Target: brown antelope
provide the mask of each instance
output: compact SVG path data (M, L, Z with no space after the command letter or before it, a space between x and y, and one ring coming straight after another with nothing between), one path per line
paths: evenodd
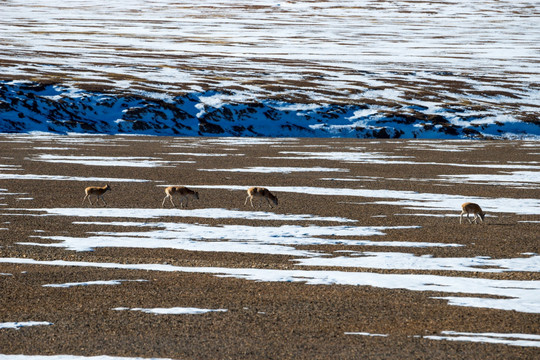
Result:
M187 208L190 196L195 199L199 199L199 193L182 186L168 186L165 190L166 195L162 203L162 207L164 207L164 204L167 198L169 198L173 206L176 207L173 201L173 196L177 194L180 198L180 207L183 207L183 202L185 198L186 202L186 206Z
M253 202L253 198L257 197L261 200L265 199L268 203L268 205L272 208L271 202L273 202L277 207L278 203L278 198L274 195L267 189L262 187L250 187L247 191L248 196L246 198L244 205L246 205L249 198L252 207L254 207ZM260 203L259 201L259 205L260 207Z
M84 204L84 202L87 198L91 205L94 205L92 204L90 196L94 195L97 197L96 202L97 205L100 198L106 206L107 204L105 201L103 196L105 192L109 190L112 191L111 187L107 184L106 185L102 187L94 186L85 188L85 196L82 203Z
M485 212L483 212L479 205L475 203L465 202L467 203L462 204L462 211L460 215L460 224L462 223L462 219L464 214L467 214L467 219L472 225L472 222L477 223L478 218L480 218L481 222L484 222ZM474 214L473 221L469 218L469 213L473 213Z

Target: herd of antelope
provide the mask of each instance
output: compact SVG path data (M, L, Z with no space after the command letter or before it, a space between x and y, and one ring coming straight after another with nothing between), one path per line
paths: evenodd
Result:
M170 186L165 188L165 196L162 202L162 207L164 207L167 199L169 199L173 207L177 207L176 206L173 200L174 195L179 197L180 207L183 208L185 199L185 207L187 207L189 202L189 198L195 199L199 200L199 193L184 186ZM263 187L250 187L247 191L247 196L244 205L246 205L249 199L252 208L253 206L253 199L256 198L259 202L265 200L272 209L272 203L277 206L278 204L278 198L267 189ZM479 219L482 222L484 222L485 213L478 204L469 202L462 204L462 211L460 215L460 224L462 224L463 216L466 214L468 222L477 224ZM85 196L83 199L83 205L87 198L92 206L91 196L96 196L96 200L95 204L98 204L100 198L105 205L107 205L103 196L107 191L111 191L111 187L107 184L102 187L94 186L85 188ZM470 219L469 214L473 214L474 215L472 220Z
M181 208L184 208L184 199L186 208L189 203L189 198L195 199L199 200L199 193L184 186L170 186L165 188L165 196L162 202L162 207L164 207L167 199L169 199L173 207L176 207L172 197L177 196L179 199ZM248 200L249 200L252 207L254 207L253 201L254 197L260 201L266 200L271 209L273 204L278 206L278 198L267 189L262 187L250 187L247 191L248 196L246 198L244 205L246 205ZM112 191L111 187L107 184L101 187L95 186L85 188L85 196L83 199L83 205L87 198L91 205L98 204L100 198L106 207L107 204L103 196L108 191ZM95 203L92 203L91 196L97 197Z

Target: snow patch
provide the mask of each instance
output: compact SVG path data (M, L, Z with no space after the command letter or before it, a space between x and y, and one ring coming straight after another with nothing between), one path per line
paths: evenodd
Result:
M540 347L540 335L504 333L476 333L466 332L444 331L439 335L434 335L424 336L424 338L435 340L460 341L481 343L500 344L513 346L532 347Z
M188 307L183 307L161 308L131 308L120 307L112 309L119 311L137 311L150 314L163 315L174 315L197 314L203 314L211 312L227 312L227 309L204 309Z
M393 252L362 252L360 253L352 253L346 257L336 257L330 258L322 257L293 260L300 265L309 266L345 267L384 269L447 271L482 272L497 273L508 271L527 272L540 272L540 256L532 256L524 258L498 259L492 259L484 257L464 258L455 258L449 257L439 258L435 258L430 255L425 255L419 256L412 254Z
M77 282L58 284L48 284L42 285L43 287L60 288L68 288L78 286L82 286L105 285L121 285L122 282L145 282L149 280L138 279L140 280L104 280L81 282Z
M53 325L53 323L48 322L32 321L29 321L25 322L6 322L0 323L0 329L19 329L23 327L40 326L49 325Z
M451 277L435 275L395 274L384 274L364 272L321 271L309 270L244 269L240 268L196 267L182 267L163 264L130 264L81 262L57 260L49 261L42 261L26 258L0 258L0 263L22 264L48 266L70 266L115 269L212 274L218 277L230 277L252 281L275 282L297 282L312 285L331 285L370 286L389 289L404 289L412 291L421 291L438 292L454 294L464 294L467 302L459 303L450 302L450 305L465 306L483 304L483 307L504 310L510 310L527 313L540 313L540 304L537 300L540 296L540 281L502 280L464 277ZM472 297L466 295L478 295L481 297ZM458 296L448 299L460 299Z

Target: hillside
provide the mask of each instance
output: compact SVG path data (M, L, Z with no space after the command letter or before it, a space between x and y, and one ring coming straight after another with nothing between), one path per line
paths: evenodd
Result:
M407 138L538 138L540 134L539 10L534 0L475 1L458 0L449 2L409 1L210 1L206 0L174 2L168 0L140 1L31 1L3 1L0 19L0 132L44 131L60 133L73 132L168 135Z
M274 100L228 101L226 94L211 91L162 99L141 95L88 92L67 87L24 82L8 83L0 83L0 132L30 132L34 131L60 133L131 134L197 136L255 136L278 137L342 137L375 138L529 138L540 137L540 124L539 120L524 121L508 118L504 122L489 116L471 116L466 112L455 109L435 114L430 112L428 108L409 106L397 111L380 111L377 106L338 104L298 104Z

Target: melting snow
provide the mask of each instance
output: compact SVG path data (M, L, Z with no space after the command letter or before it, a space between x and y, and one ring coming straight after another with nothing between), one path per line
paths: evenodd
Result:
M425 339L437 340L458 341L496 344L500 344L513 346L536 347L540 347L540 335L526 334L502 333L478 333L466 332L446 331L442 331L440 335L432 335L422 336ZM388 337L388 334L374 334L367 332L345 332L344 335L355 335L377 337ZM413 336L416 337L422 337L420 336Z
M258 253L295 256L319 256L318 252L303 250L297 250L292 246L305 245L333 245L340 244L352 246L388 246L431 247L460 246L455 244L447 244L420 242L396 242L388 241L384 242L360 240L337 239L333 237L341 237L378 236L385 235L384 230L412 229L416 226L398 227L312 226L284 225L277 227L230 225L215 226L196 224L173 223L95 222L86 222L77 224L116 226L124 226L150 228L148 232L98 232L88 237L46 236L33 236L43 239L58 241L57 243L20 242L18 244L48 247L64 247L71 250L82 251L90 251L99 247L142 248L168 248L195 251L226 252Z
M465 258L455 258L449 257L439 258L435 258L430 255L419 256L412 254L393 252L364 252L360 253L353 253L354 257L335 257L331 258L321 257L295 260L299 265L310 266L343 267L351 267L381 269L396 269L419 270L444 271L487 272L521 271L526 272L540 272L540 256L533 256L525 258L497 259L492 259L483 257Z
M375 103L376 113L357 108L346 115L349 126L366 124L366 117L375 117L399 105L400 111L425 111L426 115L447 114L452 125L466 122L478 125L494 124L493 134L514 130L517 115L533 114L538 104L538 90L530 85L538 82L538 53L535 46L539 37L536 14L532 12L530 0L472 2L465 0L446 2L412 1L386 1L366 4L355 1L295 2L253 1L251 7L240 1L185 1L179 6L168 0L145 2L118 1L114 2L86 1L84 6L59 0L41 1L9 1L1 8L0 23L8 40L0 44L3 63L2 72L5 78L34 78L63 77L66 81L93 84L106 83L119 90L137 88L138 94L168 102L180 91L200 95L196 114L203 117L208 107L221 109L224 103L252 102L258 98L304 98L299 104L276 104L285 111L312 109L304 103ZM225 89L222 93L200 94L210 84L215 89ZM59 92L50 90L41 95L53 100L59 98ZM86 96L74 90L66 90L73 98ZM329 127L339 131L343 124L330 122ZM501 127L495 122L507 122L509 127Z
M61 175L22 174L12 174L0 173L0 180L36 180L59 181L74 181L89 182L93 181L98 182L149 182L149 180L137 179L114 178L92 177L65 176Z
M161 308L131 308L119 307L112 310L122 311L126 310L133 311L138 311L151 314L162 315L173 315L196 314L202 314L212 312L227 312L227 309L205 309L185 307Z
M536 347L540 347L540 335L504 333L477 333L465 332L443 331L441 335L434 335L424 336L424 338L435 340L460 341L497 344L503 344L513 346Z
M79 164L89 166L101 166L108 167L112 166L129 167L172 167L179 163L194 163L194 161L164 161L158 158L148 157L116 157L94 156L62 156L58 155L42 154L33 159L35 161L58 163Z
M219 277L231 277L253 281L276 282L298 282L313 285L333 285L370 286L389 289L404 289L412 291L424 291L471 295L480 295L480 297L465 296L466 304L452 301L461 297L442 298L451 300L450 305L465 306L472 306L529 313L540 313L540 281L501 280L463 277L452 277L433 275L397 274L385 274L362 272L258 269L203 267L183 267L161 264L128 264L106 263L80 262L57 260L51 261L41 261L25 258L0 258L0 263L24 264L48 266L70 266L115 269L213 274ZM486 298L486 296L500 297L502 298Z
M276 192L288 192L327 196L360 197L364 198L387 199L397 199L393 201L388 200L384 201L374 201L374 203L381 204L402 206L406 208L417 210L454 210L459 214L461 211L461 204L467 201L475 202L481 205L482 209L487 212L502 212L513 213L523 215L533 215L540 214L540 199L496 198L487 198L458 195L427 193L421 193L412 191L394 190L380 190L349 188L338 188L304 187L300 186L296 187L275 186L270 189ZM241 190L245 191L245 186L227 185L192 185L189 187L199 188L237 190Z
M49 325L53 325L53 323L47 322L29 321L27 322L8 322L0 323L0 329L4 328L5 329L18 329L23 327L38 326Z
M348 335L359 335L363 336L380 337L388 337L388 335L386 334L374 334L366 332L346 332L343 334Z
M58 284L48 284L42 285L43 287L60 288L66 288L78 286L82 286L103 285L119 285L123 282L144 282L148 280L144 280L140 279L141 280L111 280L97 281L77 282Z
M361 163L387 165L406 165L447 166L465 168L472 168L477 169L482 168L493 169L519 169L524 170L528 169L535 170L540 170L540 166L536 163L519 164L511 163L501 164L497 163L493 164L471 163L449 163L415 161L413 157L407 156L388 155L383 153L371 152L300 152L284 151L279 153L286 156L280 156L264 157L270 159L297 160L325 160L349 163Z
M17 355L13 354L7 355L0 354L0 360L173 360L168 358L153 358L131 357L118 357L105 355L99 356L88 356L66 355Z
M237 172L260 173L282 173L287 174L295 172L349 172L349 169L337 168L313 167L249 167L247 168L238 168L216 169L199 169L199 171L220 172Z
M473 184L490 185L510 187L519 187L540 188L540 171L515 171L513 172L509 172L497 174L483 174L439 175L442 180L455 183L464 183Z
M340 222L357 222L355 220L338 217L322 217L306 214L279 214L271 212L232 210L220 208L188 209L168 209L158 208L154 209L142 208L52 208L32 209L7 209L10 210L18 210L44 212L48 215L59 216L88 217L136 218L145 219L153 219L165 217L189 217L219 219L234 219L292 221L317 221ZM156 204L162 202L159 198Z

